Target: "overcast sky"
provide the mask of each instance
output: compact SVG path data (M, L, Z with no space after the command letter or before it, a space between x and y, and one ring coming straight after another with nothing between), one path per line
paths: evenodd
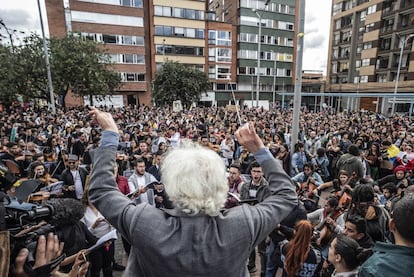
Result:
M326 73L327 54L329 35L331 0L306 0L305 31L304 43L303 70L321 70ZM37 0L0 0L0 17L8 28L26 32L26 33L35 32L41 34L39 16L37 4ZM40 0L43 12L43 16L46 33L47 33L47 24L46 13L44 7L44 0Z

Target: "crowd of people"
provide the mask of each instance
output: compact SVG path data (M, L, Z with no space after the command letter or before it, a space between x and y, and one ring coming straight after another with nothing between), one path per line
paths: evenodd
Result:
M127 229L120 212L127 214L130 209L124 205L150 206L163 211L173 210L178 207L187 214L206 214L212 217L219 217L217 207L224 216L247 205L252 216L261 214L250 209L265 209L277 191L273 183L280 182L296 191L299 202L283 202L284 207L274 210L279 221L267 233L262 229L251 239L248 253L239 270L218 264L212 269L205 268L204 276L221 276L219 269L223 272L231 268L234 276L243 276L245 266L250 274L257 271L256 248L260 256L260 276L408 276L414 259L414 224L410 217L414 211L414 126L409 117L396 115L389 117L366 111L337 113L328 109L317 113L301 111L298 142L291 148L292 112L288 110L241 109L240 114L241 123L254 122L249 132L260 138L260 143L253 137L243 142L243 128L235 111L224 108L194 108L177 112L169 108L146 107L100 108L113 117L113 126L108 118L98 119L103 113L93 108L91 113L87 107L59 110L54 115L45 109L17 105L0 114L0 160L17 179L7 193L10 198L16 198L20 201L42 205L54 198L72 199L82 211L72 232L59 253L65 253L67 257L60 267L60 273L100 276L111 277L113 270L127 270L127 276L140 271L155 277L158 271L142 267L167 267L174 261L183 265L183 276L190 275L183 260L188 254L171 261L153 261L150 250L140 253L135 249L141 245L151 245L149 241L142 241L134 232L154 232L160 243L168 244L158 229L164 228L156 212L144 216L148 226ZM129 263L122 265L114 259L114 242L108 241L90 253L84 251L114 229L118 229ZM197 176L188 162L199 163L200 173L210 166L197 156L204 156L209 161L208 153L215 153L226 169L224 176ZM102 176L115 180L118 194L113 194L109 185L103 186L112 197L109 202L103 203L104 197L98 193L97 178L101 184L106 182ZM210 182L226 182L226 191L219 187L194 189L183 198L184 190L195 183L205 183L204 177ZM226 198L221 207L218 199L200 200L212 191ZM199 148L189 156L185 149L189 140ZM280 172L275 173L265 161L271 159L275 161ZM113 148L113 163L101 145ZM269 158L257 153L263 147L268 150ZM262 225L265 219L253 218L252 223ZM88 263L81 263L81 257L86 254ZM172 159L170 153L184 151ZM382 267L381 258L387 261L386 268ZM183 251L172 245L170 251ZM57 243L47 236L48 243ZM112 128L109 133L105 123ZM73 264L79 271L73 272ZM31 191L23 190L30 185ZM200 267L197 272L203 275Z

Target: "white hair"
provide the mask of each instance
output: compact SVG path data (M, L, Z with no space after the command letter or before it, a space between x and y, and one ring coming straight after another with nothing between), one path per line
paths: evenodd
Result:
M170 198L179 209L188 214L193 214L204 213L211 216L217 216L221 208L223 207L226 200L228 188L226 182L225 173L226 169L223 161L219 155L210 149L203 147L188 140L182 140L180 147L169 151L162 162L161 169L162 181L165 186L165 189Z

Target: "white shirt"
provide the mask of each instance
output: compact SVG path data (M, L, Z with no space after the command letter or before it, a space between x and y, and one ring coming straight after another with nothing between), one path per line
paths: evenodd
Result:
M104 219L104 217L98 210L96 215L94 211L91 207L87 206L85 211L84 216L81 220L87 227L92 234L98 238L102 237L104 235L113 230L113 227L106 221L101 221L95 228L91 228L98 219Z
M79 172L78 170L72 171L72 170L70 171L73 177L75 187L75 191L77 199L81 199L82 198L83 190L82 182L80 176Z

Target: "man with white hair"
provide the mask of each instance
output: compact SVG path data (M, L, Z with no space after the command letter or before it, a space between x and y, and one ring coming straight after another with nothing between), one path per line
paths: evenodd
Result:
M90 115L95 118L103 130L100 148L95 152L94 163L89 192L90 200L110 223L132 244L125 276L248 276L246 263L251 250L269 234L291 211L297 203L297 197L288 175L265 147L256 132L253 123L242 127L235 134L240 144L255 156L269 182L270 195L262 202L254 206L243 205L226 210L221 210L225 203L228 189L225 180L226 169L223 160L215 152L190 142L183 142L180 147L174 149L167 154L161 167L162 179L167 193L176 207L170 210L160 210L146 203L134 204L117 189L113 170L118 142L118 132L116 124L110 114L91 108Z

